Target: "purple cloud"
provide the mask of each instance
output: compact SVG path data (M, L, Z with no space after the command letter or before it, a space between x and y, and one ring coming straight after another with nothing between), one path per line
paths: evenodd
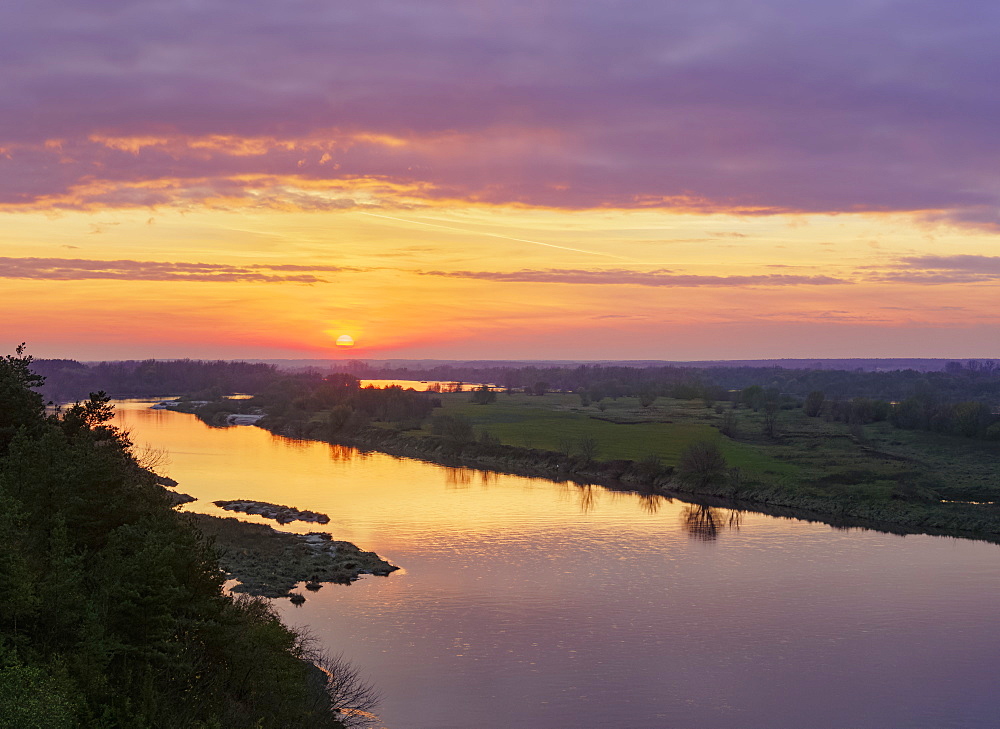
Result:
M930 255L904 257L900 259L901 266L923 270L944 270L966 272L977 274L991 274L1000 275L1000 256L959 254L950 256Z
M872 279L878 281L933 285L975 283L991 282L1000 280L1000 256L958 254L949 256L927 255L902 257L888 270L873 275Z
M203 203L223 194L250 200L260 184L276 199L320 207L339 203L288 189L287 177L319 185L363 178L412 187L413 195L566 207L674 205L696 209L733 209L751 213L790 211L928 211L952 223L995 225L995 172L1000 146L994 127L1000 108L993 77L1000 60L994 29L1000 25L1000 5L983 2L878 2L802 3L791 0L635 1L626 10L613 0L492 2L373 0L362 5L311 0L176 3L164 2L39 0L0 7L0 202L10 205L92 206ZM108 147L106 137L162 137L171 141L134 150ZM219 141L234 137L259 140L256 154Z
M325 279L316 276L315 272L334 272L357 271L362 269L327 266L313 266L254 264L244 266L220 264L118 260L109 261L82 259L0 257L0 278L16 279L69 280L105 279L140 281L244 282L267 283L283 282L304 284L325 283ZM314 272L309 274L267 273L271 271L305 271Z

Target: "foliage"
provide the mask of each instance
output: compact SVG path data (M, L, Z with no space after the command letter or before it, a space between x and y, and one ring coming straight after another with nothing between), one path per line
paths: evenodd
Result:
M394 386L383 388L367 387L361 388L357 379L349 375L335 374L320 378L306 375L288 375L277 379L248 401L226 401L231 408L241 407L266 414L266 418L261 424L273 431L295 437L333 439L354 433L372 422L392 424L398 427L418 427L440 403L439 396Z
M73 729L77 724L77 715L79 711L79 697L75 692L72 684L62 671L51 672L39 665L24 666L16 661L0 670L0 729Z
M272 364L220 361L183 360L165 361L153 360L135 361L101 362L89 366L72 360L37 360L32 367L47 379L42 392L56 402L83 398L90 392L103 390L122 397L164 396L188 393L198 400L212 400L225 394L257 392L284 375Z
M482 405L490 404L496 401L497 395L495 391L487 385L484 384L473 390L471 402Z
M283 626L267 605L225 597L221 592L223 577L212 550L182 515L172 511L154 477L137 463L127 437L110 423L113 411L104 393L47 416L33 388L39 383L22 349L0 362L0 412L5 420L0 452L0 643L0 726L35 727L339 727L328 702L319 702L309 684L310 667L297 634Z
M460 443L471 442L474 438L474 430L471 421L466 417L459 415L441 415L435 417L432 422L432 433L442 436L448 440Z
M982 401L994 407L1000 406L1000 367L990 361L972 361L965 363L953 363L942 372L907 369L864 371L844 361L839 367L821 366L794 368L738 365L698 366L665 365L645 366L610 365L542 366L447 364L421 368L365 367L357 363L345 365L353 374L391 379L454 380L501 383L505 388L531 389L534 383L545 382L549 391L587 392L592 403L604 398L635 397L645 391L676 399L706 399L727 400L749 388L771 389L802 401L812 392L822 391L826 399L848 401L856 396L893 403L923 392L933 393L940 402ZM760 397L760 391L752 390L747 394L751 401Z
M677 477L683 482L693 486L702 487L722 482L726 477L728 465L717 444L711 441L698 441L688 446L682 454L676 470Z
M825 398L825 392L818 390L814 390L809 393L806 398L803 406L805 414L810 417L815 417L819 415L822 409Z

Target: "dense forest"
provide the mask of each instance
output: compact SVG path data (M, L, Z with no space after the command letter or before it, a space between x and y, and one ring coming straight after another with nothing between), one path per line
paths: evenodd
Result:
M630 396L645 392L674 397L702 397L707 395L716 399L726 399L726 392L756 385L801 398L816 390L824 391L827 397L837 399L865 397L896 401L925 392L942 401L981 399L1000 407L1000 368L992 360L964 362L950 362L943 371L924 372L912 369L873 371L746 366L728 367L651 366L583 365L568 367L507 366L491 368L449 365L439 365L429 369L403 368L356 368L349 373L370 378L488 382L504 388L525 389L540 386L544 389L591 393L592 398Z
M307 641L283 625L263 598L233 598L222 593L223 576L212 550L184 516L173 511L153 475L134 456L127 436L111 424L113 410L103 393L54 413L46 411L43 398L36 390L43 382L21 349L0 361L0 602L0 727L55 729L63 727L163 727L215 729L234 727L340 727L329 694L328 676L316 667Z
M74 360L56 359L40 359L33 362L33 370L45 379L40 388L45 399L55 402L67 402L87 397L90 392L104 391L117 398L166 396L180 394L196 394L205 399L238 392L257 392L282 375L273 365L235 361L157 360L102 362L88 365Z

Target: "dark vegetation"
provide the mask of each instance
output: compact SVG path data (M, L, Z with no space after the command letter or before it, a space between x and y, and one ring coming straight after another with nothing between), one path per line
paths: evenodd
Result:
M22 349L0 361L0 592L0 726L21 729L75 727L175 727L179 728L268 727L340 727L330 698L343 688L315 666L308 641L283 625L265 600L242 596L235 599L221 593L223 576L213 551L187 518L173 511L156 480L133 456L127 435L111 425L112 409L103 393L51 415L46 413L42 396L34 391L42 383Z
M442 365L427 369L375 368L356 361L339 367L349 369L332 374L370 378L429 380L452 382L491 382L504 389L528 391L541 395L547 391L576 392L595 402L610 398L639 395L685 399L727 400L729 391L755 387L803 400L813 391L822 391L829 400L849 400L856 397L897 402L917 395L948 403L970 400L982 401L993 409L1000 407L1000 367L991 360L948 363L942 371L903 369L884 371L737 366L656 366L582 365L569 367L507 366L485 367ZM190 360L105 362L88 365L72 360L36 360L33 369L46 378L42 395L56 402L85 398L89 392L102 390L116 397L186 395L196 400L209 400L230 393L258 393L289 377L320 381L332 371L313 369L292 375L269 364L218 361L208 362Z
M33 361L33 371L46 378L40 390L47 401L66 402L86 398L90 392L104 391L117 398L162 396L182 394L190 395L195 399L211 400L230 393L258 392L282 375L274 365L239 362L181 360L165 361L152 360L103 362L89 365L73 360L40 360Z
M725 392L755 386L774 390L801 400L813 391L823 391L828 398L842 400L856 397L900 401L918 392L933 392L941 401L982 400L995 408L1000 405L1000 366L989 360L963 362L949 362L942 371L922 371L914 369L896 369L889 371L808 368L800 369L754 366L655 366L587 365L555 367L517 366L486 367L442 365L427 369L355 367L349 373L367 378L489 382L506 389L526 390L540 384L553 391L586 393L594 402L606 397L638 396L643 393L682 399L712 398L727 399Z

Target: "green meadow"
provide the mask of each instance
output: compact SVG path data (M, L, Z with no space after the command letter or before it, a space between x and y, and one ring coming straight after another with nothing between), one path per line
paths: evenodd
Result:
M716 426L719 416L700 402L660 398L649 408L642 408L637 398L625 397L602 401L603 411L596 405L582 406L578 395L554 393L538 396L516 393L511 395L499 394L496 402L486 405L473 404L470 393L449 393L441 395L443 408L435 414L462 415L472 422L478 434L485 431L506 445L573 453L579 450L582 439L591 438L596 441L595 461L623 459L638 461L651 456L658 456L664 465L676 465L684 449L692 443L705 440L717 442L730 465L758 473L776 476L794 476L798 470L795 465L774 458L762 450L723 436ZM429 423L424 429L430 431Z
M764 413L744 407L733 410L729 402L710 403L661 397L645 408L637 398L625 397L584 405L578 395L557 393L538 395L500 393L494 403L483 405L472 402L470 392L442 394L439 414L464 416L472 422L478 438L484 431L504 444L578 455L583 439L593 439L593 460L639 460L656 455L665 466L677 465L684 448L697 441L717 442L730 467L740 468L748 476L802 495L850 500L987 501L1000 500L1000 486L995 477L1000 444L921 431L901 430L884 421L850 429L845 423L806 416L801 408L791 405L778 412L773 436L765 433ZM727 418L731 437L721 434ZM426 422L421 429L429 434L431 426Z

